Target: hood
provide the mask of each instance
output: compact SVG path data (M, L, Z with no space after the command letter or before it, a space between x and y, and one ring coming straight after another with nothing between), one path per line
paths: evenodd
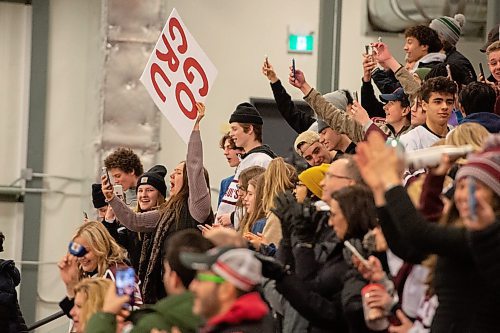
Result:
M434 53L429 53L424 56L414 64L413 71L420 67L428 67L428 64L435 63L441 63L445 61L446 59L446 54L436 52Z
M259 321L267 315L269 309L260 296L258 292L252 292L242 296L237 299L229 310L225 313L217 316L208 321L207 327L214 327L222 324L233 325L239 324L245 321Z
M500 133L500 116L494 113L488 112L480 112L478 113L471 114L461 120L460 124L465 123L472 122L477 123L483 126L491 133Z
M12 278L13 282L16 287L19 285L21 279L20 278L20 274L18 269L16 268L13 260L1 260L0 258L0 273L6 274Z
M253 153L262 153L266 154L272 158L276 158L277 156L271 149L268 145L262 145L257 147L256 147L246 153L241 155L241 157L242 159L249 155Z

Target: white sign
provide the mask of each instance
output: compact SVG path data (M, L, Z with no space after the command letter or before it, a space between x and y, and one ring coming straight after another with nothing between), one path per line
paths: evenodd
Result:
M190 33L175 9L173 9L165 25L140 79L157 106L187 144L197 115L196 101L204 102L217 76L217 70Z

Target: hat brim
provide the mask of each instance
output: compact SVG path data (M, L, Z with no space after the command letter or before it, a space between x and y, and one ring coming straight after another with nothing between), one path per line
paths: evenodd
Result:
M386 103L390 101L401 101L401 99L397 96L393 94L383 94L379 95L379 97L382 102Z
M204 253L181 252L179 256L181 262L184 266L193 270L203 271L204 270L210 270L212 265L216 262L218 257L232 248L214 248Z

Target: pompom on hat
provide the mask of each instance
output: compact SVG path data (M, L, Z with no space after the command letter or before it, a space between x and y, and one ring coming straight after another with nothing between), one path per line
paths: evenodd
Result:
M456 14L453 18L446 16L440 17L431 21L429 27L436 31L440 37L447 41L452 45L456 45L461 35L463 26L464 26L466 20L464 14Z

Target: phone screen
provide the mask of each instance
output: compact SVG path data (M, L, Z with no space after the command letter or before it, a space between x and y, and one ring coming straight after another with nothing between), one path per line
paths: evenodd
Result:
M135 279L135 270L131 267L124 268L117 269L115 281L117 293L119 296L128 295L130 298L128 304L130 307L134 305L134 301Z
M108 171L106 167L102 167L102 175L105 175L107 178L109 185L112 186L112 181L109 175Z

